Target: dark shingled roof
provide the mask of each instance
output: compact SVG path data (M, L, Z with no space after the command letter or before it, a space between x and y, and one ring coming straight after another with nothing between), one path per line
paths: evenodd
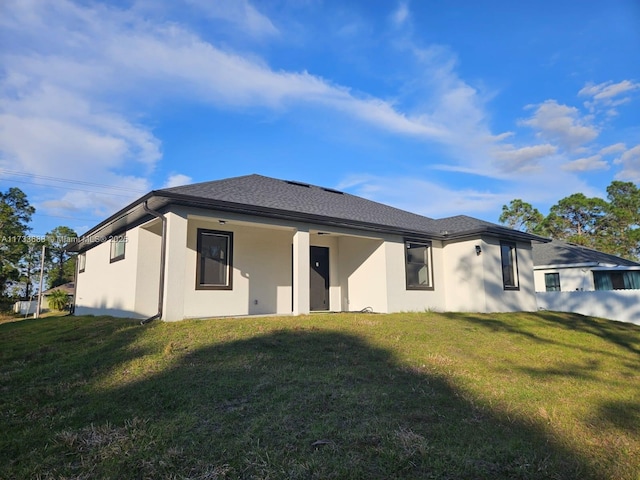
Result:
M457 216L441 219L433 219L329 188L321 187L299 182L282 180L254 174L244 176L163 189L153 191L118 212L85 234L79 242L69 247L70 251L80 251L88 247L98 239L121 231L149 217L149 213L144 211L142 205L146 202L152 210L160 210L170 204L212 209L322 224L362 228L377 231L407 235L427 236L436 239L453 238L479 234L491 234L513 239L546 241L546 239L467 216Z
M615 265L626 266L640 266L640 263L629 260L613 255L594 250L580 245L564 242L558 240L554 240L549 243L533 243L533 256L534 266L582 264L586 263Z

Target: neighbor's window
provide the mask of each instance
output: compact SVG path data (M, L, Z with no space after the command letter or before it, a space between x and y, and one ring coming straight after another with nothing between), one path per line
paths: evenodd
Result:
M81 273L85 271L86 259L86 253L82 253L78 255L78 273Z
M232 255L233 233L210 230L198 229L197 234L197 256L196 289L232 289Z
M406 289L433 289L431 250L431 242L406 240L405 245L406 281Z
M110 263L116 262L125 258L125 253L126 237L122 236L115 236L111 239L110 252Z
M517 258L516 245L513 243L505 243L501 243L501 257L504 289L510 289L512 290L519 289L518 279Z
M559 273L545 273L545 286L547 292L552 291L561 291L560 282L560 277Z
M595 290L610 290L633 289L640 289L640 271L593 271Z

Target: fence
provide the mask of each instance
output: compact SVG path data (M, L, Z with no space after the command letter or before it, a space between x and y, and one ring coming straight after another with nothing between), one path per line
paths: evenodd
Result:
M640 290L610 290L606 291L586 291L564 292L536 292L539 309L555 311L572 312L590 316L598 317L632 323L640 325Z

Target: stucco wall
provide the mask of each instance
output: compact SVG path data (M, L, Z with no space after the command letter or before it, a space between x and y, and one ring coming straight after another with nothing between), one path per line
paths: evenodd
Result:
M434 290L407 290L406 285L405 254L405 241L403 237L395 236L387 236L385 245L387 272L388 300L389 312L412 311L423 311L428 310L441 311L445 310L445 281L444 276L443 253L440 242L433 241L431 250L432 256L433 284Z
M612 291L584 291L562 292L540 292L536 293L539 309L544 310L578 313L584 315L604 318L632 323L640 325L640 290L614 290Z
M536 292L546 292L545 277L545 273L559 273L561 291L565 292L576 291L595 291L592 269L588 267L573 267L569 268L562 268L538 269L534 271L535 286Z
M291 313L292 288L291 283L292 256L291 251L293 231L289 229L278 229L232 224L221 225L216 221L209 221L201 219L188 219L184 276L181 286L184 292L184 318L257 314ZM196 290L197 228L233 232L233 290Z
M484 268L500 269L500 258L497 265L493 265L494 257L487 245L480 239L463 241L447 242L444 246L444 253L443 266L445 283L446 301L445 309L449 311L486 311L486 301L484 288L485 278ZM482 251L480 255L476 254L475 245L480 245Z
M144 313L137 312L135 303L136 281L138 258L138 229L134 229L121 234L126 236L125 258L110 264L110 240L100 244L86 252L85 271L78 274L76 289L76 308L75 313L79 315L110 315L114 316L138 318L144 317Z
M516 243L519 288L515 290L505 290L503 283L500 244L499 238L483 237L476 239L444 243L444 264L446 291L446 310L451 311L495 312L512 311L535 311L537 307L534 286L532 252L530 244L520 242ZM476 245L480 246L481 254L476 253Z
M376 312L387 312L386 289L387 283L384 252L381 240L344 236L337 239L339 280L341 287L342 299L341 304L342 310L351 311L357 311L368 308Z

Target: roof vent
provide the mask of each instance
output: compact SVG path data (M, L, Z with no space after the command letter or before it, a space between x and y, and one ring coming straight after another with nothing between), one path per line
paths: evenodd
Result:
M344 193L338 190L323 187L322 189L325 191L332 193L343 195Z
M293 181L285 181L285 183L292 185L299 186L303 187L310 188L310 185L305 183Z

